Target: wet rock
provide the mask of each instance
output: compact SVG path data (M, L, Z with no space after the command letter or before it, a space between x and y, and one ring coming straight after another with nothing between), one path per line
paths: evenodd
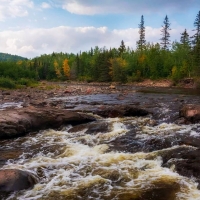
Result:
M110 150L114 150L133 153L144 151L142 152L151 152L169 148L179 145L185 145L197 148L200 148L200 136L195 136L190 135L190 132L182 134L181 133L177 133L160 137L159 136L155 137L139 138L137 136L137 128L131 127L132 130L131 130L124 135L121 136L116 138L109 143L110 145Z
M0 149L1 152L0 157L0 161L4 162L10 159L15 159L19 157L19 156L23 154L22 150L20 149L6 149L4 150Z
M61 125L70 124L79 124L88 122L95 121L95 118L91 116L86 114L82 114L71 111L69 111L61 109L53 109L48 107L46 108L41 108L27 107L29 108L24 108L13 110L4 110L0 111L0 139L10 138L23 135L24 134L33 131L41 130L49 128L57 128L61 126Z
M94 135L100 133L105 133L111 130L110 129L110 128L108 123L104 122L100 122L96 121L98 122L93 122L89 124L85 125L87 124L85 124L75 126L68 131L70 132L74 132L83 131L84 129L86 130L85 133L87 134Z
M68 93L71 94L73 92L69 90L65 90L64 93Z
M177 197L176 193L180 191L180 185L178 183L174 182L173 183L169 183L161 184L156 185L156 187L152 189L150 189L145 192L137 199L135 200L148 200L152 199L169 200L176 200L177 198Z
M2 95L10 95L10 92L8 91L2 91Z
M47 105L47 102L38 100L32 100L31 102L30 100L30 105L38 107L43 107Z
M149 114L150 113L146 110L142 108L133 106L125 105L124 106L120 105L115 105L117 106L103 106L95 112L97 114L103 117L111 117L111 118L127 116L145 116Z
M187 104L185 105L180 109L179 114L180 117L184 117L187 121L194 123L200 122L200 105L191 104Z
M194 177L196 181L198 184L198 189L200 189L200 164L199 166L200 160L200 149L189 148L183 148L179 147L181 148L171 150L166 152L161 155L163 159L163 165L164 167L168 167L175 166L175 171L179 173L181 175L190 178Z
M23 171L15 169L3 169L5 170L0 170L0 191L3 192L10 192L22 190L32 188L38 181L38 179L32 174L28 172Z

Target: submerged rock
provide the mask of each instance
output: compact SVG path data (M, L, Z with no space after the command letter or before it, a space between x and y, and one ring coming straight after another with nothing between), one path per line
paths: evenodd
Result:
M0 170L0 192L10 192L22 190L32 188L38 181L36 177L32 174L28 172L15 169L3 169L5 170Z
M25 108L13 110L4 110L0 111L0 139L11 138L25 134L32 131L36 131L49 128L57 128L61 126L61 125L70 124L79 124L88 122L93 121L95 121L95 118L89 115L85 114L81 114L76 112L59 109L45 108L41 108L27 107L29 108Z
M82 131L85 129L86 130L85 133L87 134L94 135L100 133L105 133L111 131L111 128L110 128L108 123L104 122L96 121L97 122L93 122L89 124L83 124L75 126L68 130L68 132L73 132L71 133L75 132Z

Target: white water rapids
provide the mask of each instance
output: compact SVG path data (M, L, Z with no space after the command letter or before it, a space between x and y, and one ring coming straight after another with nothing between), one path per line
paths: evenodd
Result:
M109 142L125 134L129 131L127 124L137 126L137 137L141 139L145 139L153 137L164 137L179 132L187 132L195 136L200 134L192 129L194 125L178 125L165 123L155 126L150 125L151 118L146 118L128 117L130 118L99 119L99 121L108 123L109 131L105 133L100 132L94 135L85 133L87 128L74 132L69 132L71 126L65 127L62 131L50 130L42 131L35 135L31 135L13 140L13 146L21 145L26 150L21 154L17 160L8 160L2 169L19 169L32 172L39 177L39 183L35 185L33 189L14 193L5 199L10 200L69 200L86 200L90 199L99 200L165 200L200 200L200 193L194 179L184 177L175 172L173 165L169 168L162 167L162 159L159 155L160 152L179 147L177 146L148 153L141 152L135 153L131 153L109 150ZM183 148L195 148L188 146L183 146Z

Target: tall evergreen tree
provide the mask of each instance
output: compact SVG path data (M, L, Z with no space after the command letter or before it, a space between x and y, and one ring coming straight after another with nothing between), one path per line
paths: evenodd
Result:
M196 17L194 24L195 30L193 31L197 32L192 36L193 40L193 52L194 56L195 64L197 68L197 73L200 74L200 11L199 11Z
M196 17L194 24L195 30L193 31L197 32L192 36L193 40L193 45L195 45L199 42L200 38L200 11L199 11Z
M170 26L169 20L167 14L163 22L164 24L162 27L162 31L161 29L162 34L161 43L160 43L162 47L164 50L168 50L170 45L170 35L169 31L170 29L171 31Z
M187 32L186 28L182 34L181 32L180 44L177 43L177 47L175 52L174 55L178 54L177 55L178 59L177 60L181 61L181 65L178 66L180 67L179 74L179 78L184 78L182 77L186 76L190 77L191 75L192 70L193 66L193 54L191 50L191 43L189 35ZM177 64L176 64L177 66L179 65Z
M185 47L189 47L191 43L190 40L189 33L188 35L186 28L183 33L181 33L180 43Z
M126 49L125 45L123 40L122 39L120 47L118 49L120 57L121 55L122 57L123 53L125 53Z
M146 43L145 36L145 31L144 22L144 18L142 14L141 19L141 21L139 25L139 40L137 41L137 45L138 49L142 51L143 50Z

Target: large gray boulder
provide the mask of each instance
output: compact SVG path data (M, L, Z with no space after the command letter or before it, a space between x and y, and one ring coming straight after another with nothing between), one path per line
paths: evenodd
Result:
M27 133L32 131L36 131L49 128L57 128L61 126L61 125L70 124L79 124L88 122L93 121L95 121L95 118L90 115L77 113L78 112L69 111L62 109L55 109L47 107L45 108L41 108L27 107L29 108L24 108L12 110L1 110L0 113L0 139L10 138L23 135Z

